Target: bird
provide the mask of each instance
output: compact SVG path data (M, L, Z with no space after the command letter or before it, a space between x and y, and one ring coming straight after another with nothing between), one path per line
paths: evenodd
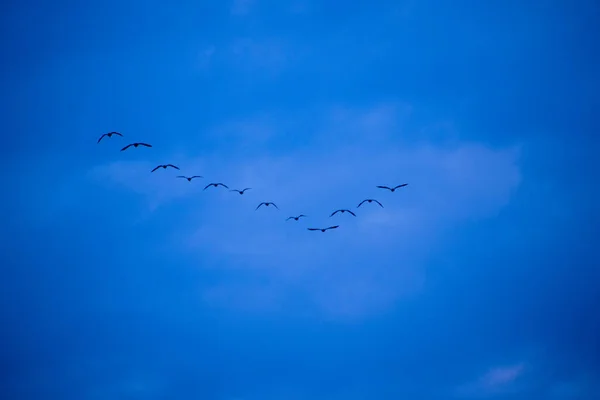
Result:
M351 211L346 209L340 209L335 211L330 215L330 217L334 215L339 212L343 213L347 212L355 217L357 216Z
M97 143L101 143L99 142L106 136L110 138L114 135L117 135L123 137L123 135L121 133L112 131L114 132L112 132L106 133L102 135L101 136L98 140Z
M159 165L152 170L151 172L153 172L161 168L166 169L167 167L171 167L175 169L179 170L180 168L172 164L167 164L165 165Z
M382 204L378 201L374 199L366 199L362 201L357 207L358 209L363 203L367 202L370 203L374 202L378 204L379 205L383 208Z
M310 231L318 231L325 232L326 230L335 229L339 227L339 225L334 225L336 226L331 226L327 228L306 228Z
M392 188L388 187L389 186L384 186L378 185L377 188L380 188L390 190L392 192L394 192L396 189L407 186L408 184L406 183L404 184L398 185Z
M241 195L243 195L246 190L249 190L253 188L246 188L242 190L236 190L238 189L229 190L233 192L237 192Z
M220 183L211 183L207 185L203 190L205 190L210 187L213 186L216 188L216 187L221 186L222 186L228 189L228 186L224 185L226 184Z
M203 178L203 176L193 176L189 177L185 176L177 176L177 178L182 178L186 179L190 182L195 178Z
M134 143L129 144L121 149L121 151L123 151L127 149L132 146L136 148L139 146L152 147L152 145L144 143L138 142Z
M295 219L293 220L297 221L302 217L307 217L307 216L303 214L299 214L301 215L295 217L291 216L286 219L286 221L290 220L291 219Z
M259 207L264 204L267 208L269 205L273 205L275 208L279 209L275 203L269 202L263 202L259 204L255 210L255 211L258 210Z

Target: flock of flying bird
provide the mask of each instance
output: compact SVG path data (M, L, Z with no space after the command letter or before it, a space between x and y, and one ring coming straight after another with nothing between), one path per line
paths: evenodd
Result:
M241 190L235 189L230 189L227 185L220 183L210 183L205 186L203 190L213 187L217 188L221 186L232 192L236 192L242 195L248 190L253 188L245 188ZM120 150L124 151L131 147L136 148L140 146L151 148L153 145L141 142L136 142L127 145ZM375 186L378 188L388 190L393 193L398 189L406 186L409 184L405 183L392 187L381 185ZM172 164L160 164L150 171L152 173L162 168L163 169L172 168L180 171L180 168ZM113 135L124 137L121 133L114 131L101 135L97 142L99 144L104 137L112 138ZM375 199L369 199L371 198L361 201L356 208L360 208L365 203L375 203L383 209L383 205ZM330 217L332 217L338 213L348 213L353 216L356 217L355 213L348 209L338 209L331 213ZM325 228L306 228L310 231L319 231L324 232L328 230L336 229L340 225L335 225ZM203 176L197 175L189 176L179 175L175 177L178 178L185 179L189 182L197 178L203 178ZM264 205L266 207L272 206L278 209L280 208L273 202L262 202L256 207L255 211ZM288 221L292 219L296 221L307 215L301 214L297 216L290 216L285 220Z

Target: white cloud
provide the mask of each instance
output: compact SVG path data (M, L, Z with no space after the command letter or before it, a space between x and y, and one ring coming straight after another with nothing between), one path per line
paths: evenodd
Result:
M187 225L173 235L173 243L182 242L191 259L226 259L229 270L222 272L232 278L248 273L259 280L247 282L225 280L215 287L206 289L203 299L217 306L271 313L294 294L304 298L314 311L330 317L351 320L377 314L423 286L428 257L445 231L470 219L493 216L510 201L511 195L520 182L517 147L495 149L483 144L465 142L448 145L403 140L403 123L410 115L410 107L400 104L383 104L363 110L336 107L320 115L312 111L308 117L273 116L228 123L225 128L215 128L217 132L239 127L237 140L242 142L260 132L265 133L257 148L290 137L304 137L302 146L289 146L286 152L252 151L240 148L198 159L181 157L181 163L207 177L206 182L216 179L236 187L253 187L243 197L220 189L211 192L204 208L191 210ZM147 173L151 164L116 164L97 168L95 173L147 196L154 206L190 194L190 187L172 179L163 181ZM385 207L366 205L357 210L358 218L340 214L330 218L328 213L337 208L354 208L365 197L376 197ZM393 185L406 182L410 184L393 194L374 187L379 184ZM306 231L307 226L328 226L340 223L340 229L324 233ZM253 210L260 201L274 201L282 208ZM305 220L284 222L285 217L300 213L308 214ZM211 178L211 171L218 171L219 176Z
M255 0L234 0L233 2L230 10L233 15L240 16L244 16L250 13L252 9L255 4Z
M504 393L514 392L517 388L515 384L519 378L523 375L526 369L524 363L517 363L517 364L505 366L497 366L492 368L475 381L459 387L456 394L460 397L473 398L477 398L493 396Z
M245 37L234 39L229 46L229 62L239 71L245 70L256 74L260 73L273 74L279 73L292 61L292 57L297 55L289 51L289 45L278 39L270 38L262 38L260 39ZM297 53L300 49L295 49Z
M198 63L200 68L207 68L210 64L217 50L215 46L214 45L210 45L205 47L205 48L201 50L198 59Z

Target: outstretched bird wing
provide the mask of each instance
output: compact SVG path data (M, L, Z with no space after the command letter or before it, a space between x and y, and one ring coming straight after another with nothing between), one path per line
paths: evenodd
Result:
M243 192L247 190L253 189L251 188L245 188L241 191Z
M97 143L101 143L100 142L105 136L107 136L106 132L105 134L102 134L98 140Z
M359 205L356 207L358 208L364 203L368 200L364 200L362 201L361 201Z
M378 201L374 199L371 200L375 202L383 208L383 205Z
M215 184L211 183L207 185L206 185L203 190L205 190L211 186Z
M152 147L152 145L145 143L138 143L138 145L141 145L147 147Z
M119 136L122 137L124 136L120 133L115 131L114 131L109 133L114 134Z
M188 177L184 176L177 176L177 178L181 178L188 179Z
M275 208L279 209L277 205L274 203L269 203L272 204Z
M158 165L158 166L154 168L151 172L153 172L157 170L162 167L162 165Z
M297 217L299 218L304 217L308 217L306 215L302 214Z
M267 203L261 202L263 203L261 203L257 206L255 210L256 210L262 205Z
M337 210L333 212L330 216L330 217L341 211L342 210Z
M203 178L203 176L192 176L191 179L198 178Z
M327 228L324 229L328 230L331 229L335 229L339 227L339 225L334 225L336 226L331 226Z
M406 182L405 184L397 185L398 186L394 187L394 190L399 188L404 187L408 185Z
M356 217L356 214L349 210L346 210L347 212Z
M313 231L318 231L322 229L317 228L307 228L308 230Z
M287 221L291 219L294 219L296 217L289 217L285 220Z
M129 144L127 145L120 150L123 151L127 149L133 145L134 144Z
M166 166L174 168L178 170L180 170L180 168L172 164L167 164Z
M377 188L387 189L388 190L392 190L392 188L386 186L380 185L378 185Z
M218 183L217 185L220 185L228 189L229 189L228 186L222 183Z

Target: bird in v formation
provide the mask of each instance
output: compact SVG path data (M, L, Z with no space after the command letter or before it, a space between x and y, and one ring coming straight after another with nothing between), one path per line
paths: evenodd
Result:
M293 220L297 221L301 218L303 217L307 217L306 215L302 214L299 215L295 217L293 216L288 217L286 220L287 221L291 219L295 219Z
M279 208L275 203L271 202L261 202L256 208L255 210L258 210L262 205L266 205L264 206L269 207L271 205L272 205L276 208L279 209Z
M157 170L161 168L166 169L168 168L166 167L170 167L175 169L180 170L180 168L172 164L165 164L163 165L159 165L152 170L151 172L155 172Z
M386 186L382 185L377 186L377 188L386 189L391 191L392 192L396 192L394 191L400 188L404 187L408 185L407 183L404 183L391 188L391 187Z
M114 134L115 135L122 137L124 136L122 134L118 132L113 131L111 132L105 133L102 135L100 137L97 142L98 143L105 137L111 138Z
M191 182L193 179L198 178L203 178L203 176L201 176L195 175L190 177L186 176L185 176L180 175L176 177L179 178L183 178L187 180L189 181L187 182Z
M229 189L228 186L222 183L211 183L207 185L206 185L203 190L205 190L211 186L217 188L218 186L222 186L226 188L227 189Z
M347 212L355 217L356 217L356 214L351 211L347 209L339 209L335 211L329 216L331 217L338 213L342 213L342 214Z
M375 202L376 203L382 208L383 208L383 205L378 201L374 199L366 199L359 203L360 204L356 207L358 208L363 204L366 202L369 203Z
M393 187L382 185L376 185L377 188L388 190L393 193L398 189L408 185L408 183L404 183ZM136 148L140 146L151 148L152 145L142 142L135 142L125 146L120 150L123 151L131 147ZM112 138L113 135L124 137L120 132L112 131L101 135L96 143L99 143L105 137ZM325 231L339 228L339 225L335 225L324 228L306 228L310 231L318 231L325 232ZM180 170L180 168L172 164L160 164L151 171L152 173L161 168L166 169L169 167ZM348 209L337 209L329 216L331 217L338 213L348 213L355 217L357 217L355 213ZM212 186L216 188L222 186L227 189L230 189L226 184L220 183L210 183L204 187L203 191ZM383 208L383 205L375 199L365 199L358 204L357 208L358 208L365 203L370 203L374 202ZM266 207L273 206L278 209L280 208L273 202L261 202L256 208L257 211L263 205ZM203 178L203 176L198 175L188 176L180 175L176 177L185 179L189 182L196 178ZM307 215L301 214L297 216L291 216L286 219L287 222L291 219L297 221ZM253 188L245 188L241 190L237 189L229 190L232 192L236 192L242 195L248 190Z
M235 189L229 190L233 192L237 192L241 195L243 195L245 191L252 189L253 188L245 188L242 190Z

